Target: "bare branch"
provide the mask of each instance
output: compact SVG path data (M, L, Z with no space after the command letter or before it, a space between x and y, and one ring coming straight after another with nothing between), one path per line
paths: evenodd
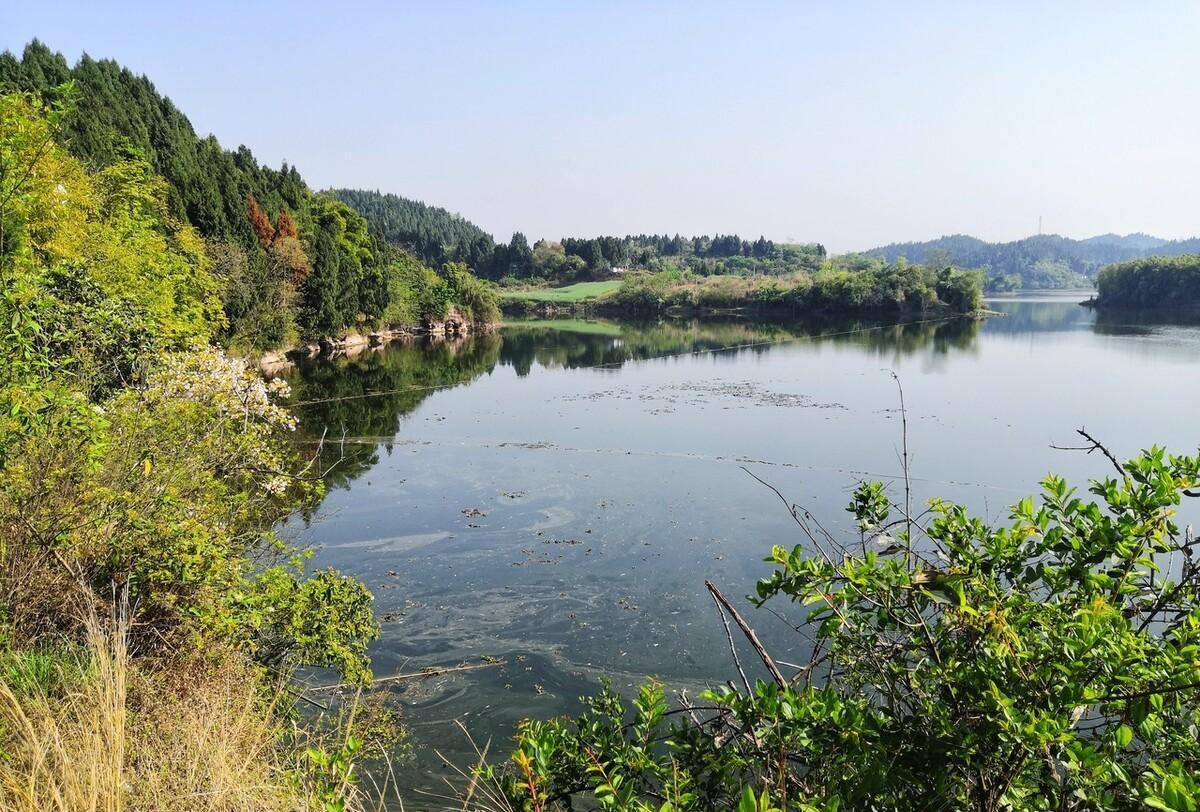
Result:
M719 599L714 592L712 595L725 629L730 649L734 662L736 668L741 678L743 684L748 694L752 693L752 687L744 671L737 652L735 643L727 617Z
M1059 446L1052 443L1050 447L1057 450L1079 450L1084 451L1088 454L1098 450L1107 458L1122 477L1126 476L1127 472L1123 466L1111 452L1101 443L1089 434L1084 427L1077 429L1076 433L1088 441L1089 445L1083 446ZM1185 495L1194 495L1184 491Z
M788 681L756 635L752 627L744 620L736 609L711 581L706 580L705 585L719 605L730 614L760 658L775 681L781 687L787 687Z

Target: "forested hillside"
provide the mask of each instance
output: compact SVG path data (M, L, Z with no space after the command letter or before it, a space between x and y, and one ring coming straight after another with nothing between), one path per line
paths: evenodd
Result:
M82 57L74 66L36 40L18 58L9 52L0 54L0 93L28 92L67 111L56 120L54 137L89 170L100 172L128 161L143 162L148 172L162 178L166 215L193 227L204 240L203 263L215 277L226 318L219 337L231 345L256 351L288 345L301 337L332 335L360 326L380 323L398 296L409 301L400 309L411 312L422 295L396 276L411 278L404 268L396 269L397 253L374 240L363 217L334 196L312 192L295 167L285 164L277 170L261 165L245 145L228 151L212 136L199 136L185 115L144 76L137 75L113 61ZM453 305L453 290L424 298L429 303Z
M460 261L473 268L484 269L490 267L495 245L492 236L460 215L444 209L389 193L348 189L333 189L331 194L354 209L366 219L373 233L386 242L406 247L424 262L437 266L449 261Z
M869 250L863 253L892 261L902 256L913 262L925 263L931 260L986 270L989 290L1011 290L1025 288L1061 288L1091 285L1100 268L1110 264L1153 255L1176 255L1200 251L1200 238L1170 241L1143 234L1118 235L1109 233L1080 241L1055 235L1039 235L1004 243L989 243L967 235L958 234L929 241L893 244Z
M311 759L333 759L290 720L291 700L268 698L300 665L334 667L355 683L370 679L366 646L376 633L370 594L360 582L331 570L308 569L306 553L277 538L272 528L319 501L324 486L293 441L296 419L280 403L288 391L212 345L227 323L220 299L227 288L201 234L170 205L172 187L135 151L90 168L61 146L73 112L28 92L0 94L0 639L0 808L14 811L128 809L334 809L330 787L312 780ZM272 229L265 214L253 221L281 256L297 257L296 226L283 209ZM318 230L316 263L329 243ZM336 791L343 810L349 793ZM241 252L239 242L216 243Z

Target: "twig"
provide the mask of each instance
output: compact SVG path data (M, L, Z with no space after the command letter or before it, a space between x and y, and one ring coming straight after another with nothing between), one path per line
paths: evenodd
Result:
M703 723L697 714L696 709L689 700L687 694L687 689L681 689L679 692L680 703L697 728L703 727Z
M321 710L327 712L329 711L329 707L303 695L303 693L297 693L296 698Z
M817 539L800 514L801 510L798 506L788 500L778 488L760 477L743 465L738 467L758 482L773 492L785 506L793 520L802 530L829 564L834 565L833 559Z
M1185 691L1200 690L1200 681L1164 687L1123 694L1119 693L1100 696L1092 699L1088 704L1094 704L1103 702L1126 701L1157 695L1163 695Z
M457 666L440 668L431 668L423 671L397 674L372 680L366 687L373 687L384 683L432 677L450 673L463 672L504 665L506 661L500 661L475 664L465 664ZM308 687L303 690L314 691L332 690L349 687L362 687L353 682L345 682L332 685Z
M787 687L788 682L776 663L759 640L753 628L744 620L736 609L711 581L706 580L705 585L719 605L730 614L759 656L775 681L781 687Z
M1090 445L1084 446L1059 446L1052 443L1050 447L1057 450L1080 450L1084 451L1088 454L1098 450L1104 454L1122 477L1126 476L1127 472L1123 466L1111 452L1101 443L1090 435L1085 428L1076 429L1076 433L1088 441Z
M904 517L906 530L907 564L911 567L912 527L912 490L908 449L907 424L907 415L903 388L897 373L893 370L890 374L895 382L898 390L900 403L900 411L902 422L902 453L901 460L904 479L905 497Z

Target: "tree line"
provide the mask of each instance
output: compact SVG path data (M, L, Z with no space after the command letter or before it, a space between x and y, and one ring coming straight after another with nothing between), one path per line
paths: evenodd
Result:
M776 275L817 269L827 254L820 244L780 244L761 236L750 241L736 234L686 237L679 234L604 235L596 237L564 237L558 240L538 240L531 244L525 233L515 232L507 242L496 242L485 231L459 215L400 196L373 191L338 189L332 193L364 217L372 233L384 242L404 247L431 264L452 261L463 262L483 278L508 282L542 281L557 284L607 277L615 270L687 270L701 275L737 274L741 275L762 274Z
M186 116L156 90L151 81L110 60L95 60L85 54L74 66L35 39L18 58L8 51L0 55L0 92L29 92L47 104L66 104L71 111L57 123L56 139L89 170L103 170L132 160L163 181L164 214L195 229L204 242L206 261L218 283L225 314L219 337L228 344L254 351L289 345L295 341L380 324L398 296L414 302L420 295L404 286L403 252L374 235L362 215L335 196L311 191L295 167L285 163L277 170L261 165L246 146L226 151L213 136L199 137ZM472 255L423 253L417 256L441 269L443 263L471 261ZM477 301L485 297L482 286L471 286ZM494 316L494 308L483 305L478 316ZM459 286L471 284L457 269Z

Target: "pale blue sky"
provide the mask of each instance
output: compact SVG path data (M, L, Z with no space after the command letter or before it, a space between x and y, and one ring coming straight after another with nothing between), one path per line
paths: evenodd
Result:
M636 232L737 233L820 241L838 251L962 231L990 239L1012 239L1035 232L1040 214L1047 230L1074 236L1142 230L1173 238L1200 233L1200 8L1197 2L661 3L511 2L345 3L323 2L67 3L0 0L0 47L18 51L34 35L73 60L82 52L113 59L150 76L202 132L213 132L227 147L246 143L265 163L294 162L311 185L380 188L457 210L503 239L516 228L534 238Z

